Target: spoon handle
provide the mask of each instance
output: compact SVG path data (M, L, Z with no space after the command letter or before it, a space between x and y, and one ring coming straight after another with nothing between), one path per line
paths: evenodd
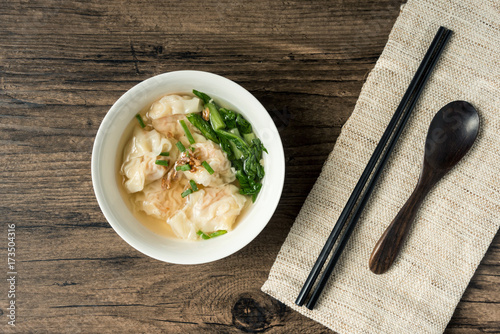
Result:
M396 216L392 222L387 228L375 246L369 260L369 269L376 274L383 274L389 269L397 256L402 246L414 219L423 200L428 192L428 187L420 187L421 183L419 183L407 201Z

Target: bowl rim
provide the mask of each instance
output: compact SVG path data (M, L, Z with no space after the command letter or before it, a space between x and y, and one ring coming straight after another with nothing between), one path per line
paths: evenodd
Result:
M252 94L239 84L225 77L213 73L202 71L182 70L159 74L138 83L128 90L113 104L104 117L96 134L92 151L91 166L92 182L95 195L100 208L108 222L117 234L131 246L140 252L148 256L164 262L180 264L201 264L216 261L238 252L256 238L269 223L279 203L283 189L285 176L285 157L282 142L278 131L268 112L258 100ZM265 202L264 212L260 212L265 223L261 222L247 234L242 242L227 248L223 251L218 252L214 255L206 254L201 258L181 259L163 254L161 255L154 249L140 242L119 223L115 218L102 186L100 172L103 163L99 156L102 152L107 130L120 112L123 105L136 94L147 89L151 85L159 84L160 82L177 79L184 76L197 76L202 77L206 80L213 80L231 88L252 101L253 107L264 112L255 116L266 120L273 133L277 135L273 140L278 145L273 145L273 154L280 164L274 163L272 172L276 172L271 184L275 195L270 200ZM256 207L259 203L259 199L251 205ZM215 96L224 100L228 96ZM212 242L217 239L213 239L202 242ZM263 190L266 185L266 179L264 179ZM238 229L238 225L231 233ZM244 112L238 107L239 112ZM248 120L252 123L252 117ZM174 94L168 92L164 94ZM190 242L182 240L180 242ZM193 87L197 86L193 83Z

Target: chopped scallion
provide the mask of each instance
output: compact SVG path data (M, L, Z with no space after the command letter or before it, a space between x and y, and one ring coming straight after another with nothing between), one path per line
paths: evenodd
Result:
M191 166L188 164L184 165L176 166L176 171L187 171L191 170Z
M212 238L222 235L227 233L227 230L219 230L209 234L209 237Z
M207 170L210 175L214 174L214 171L209 164L205 161L203 161L202 164L203 167Z
M183 142L178 141L176 144L177 148L182 152L185 152L186 148L185 147L182 143Z
M194 192L198 191L198 188L194 180L190 180L189 182L193 191Z
M200 236L205 240L219 236L227 233L227 230L218 230L214 232L208 234L203 232L204 231L199 230L196 234Z
M135 116L138 121L140 126L142 127L140 128L145 128L145 124L140 114L136 114Z
M156 159L155 164L164 166L168 166L169 164L168 160L157 160Z
M192 189L186 189L185 191L181 193L181 197L183 198L187 196L193 192Z
M169 152L162 152L158 155L163 156L169 156L170 155Z
M191 133L184 120L181 120L179 121L183 129L190 144L194 144L195 142L195 141Z
M201 236L202 238L206 240L211 238L210 237L210 236L203 232L204 231L199 230L197 233L197 235Z

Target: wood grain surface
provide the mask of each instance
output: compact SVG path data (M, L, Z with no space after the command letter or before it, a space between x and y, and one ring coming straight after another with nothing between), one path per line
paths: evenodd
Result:
M16 327L7 326L9 282L0 283L0 333L330 333L328 329L298 314L260 291L277 253L345 122L352 111L364 80L382 51L403 0L261 1L125 1L2 0L0 7L0 102L1 110L0 255L3 277L7 277L7 224L16 224ZM226 259L211 264L191 266L172 265L148 258L126 244L107 223L99 208L93 193L90 171L92 145L98 126L109 108L119 96L138 82L157 74L180 69L205 70L225 76L239 83L255 95L269 111L280 130L286 154L286 180L283 195L276 213L264 231L247 247ZM447 333L500 333L500 238L498 234L471 282L448 327Z

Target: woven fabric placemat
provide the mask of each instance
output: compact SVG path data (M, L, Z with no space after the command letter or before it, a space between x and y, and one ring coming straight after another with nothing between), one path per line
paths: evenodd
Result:
M262 290L293 309L339 333L441 333L447 325L462 295L500 226L500 3L496 1L464 0L410 0L403 8L392 30L385 48L363 87L352 115L346 123L313 188L306 200L278 255ZM427 85L355 230L314 310L296 306L294 302L304 282L373 151L401 99L436 32L441 25L453 30L453 34ZM368 260L374 245L412 192L420 173L427 130L432 118L441 107L454 100L465 100L474 105L480 114L481 128L477 141L461 162L429 193L418 214L401 253L391 269L383 275L375 275L368 269Z

